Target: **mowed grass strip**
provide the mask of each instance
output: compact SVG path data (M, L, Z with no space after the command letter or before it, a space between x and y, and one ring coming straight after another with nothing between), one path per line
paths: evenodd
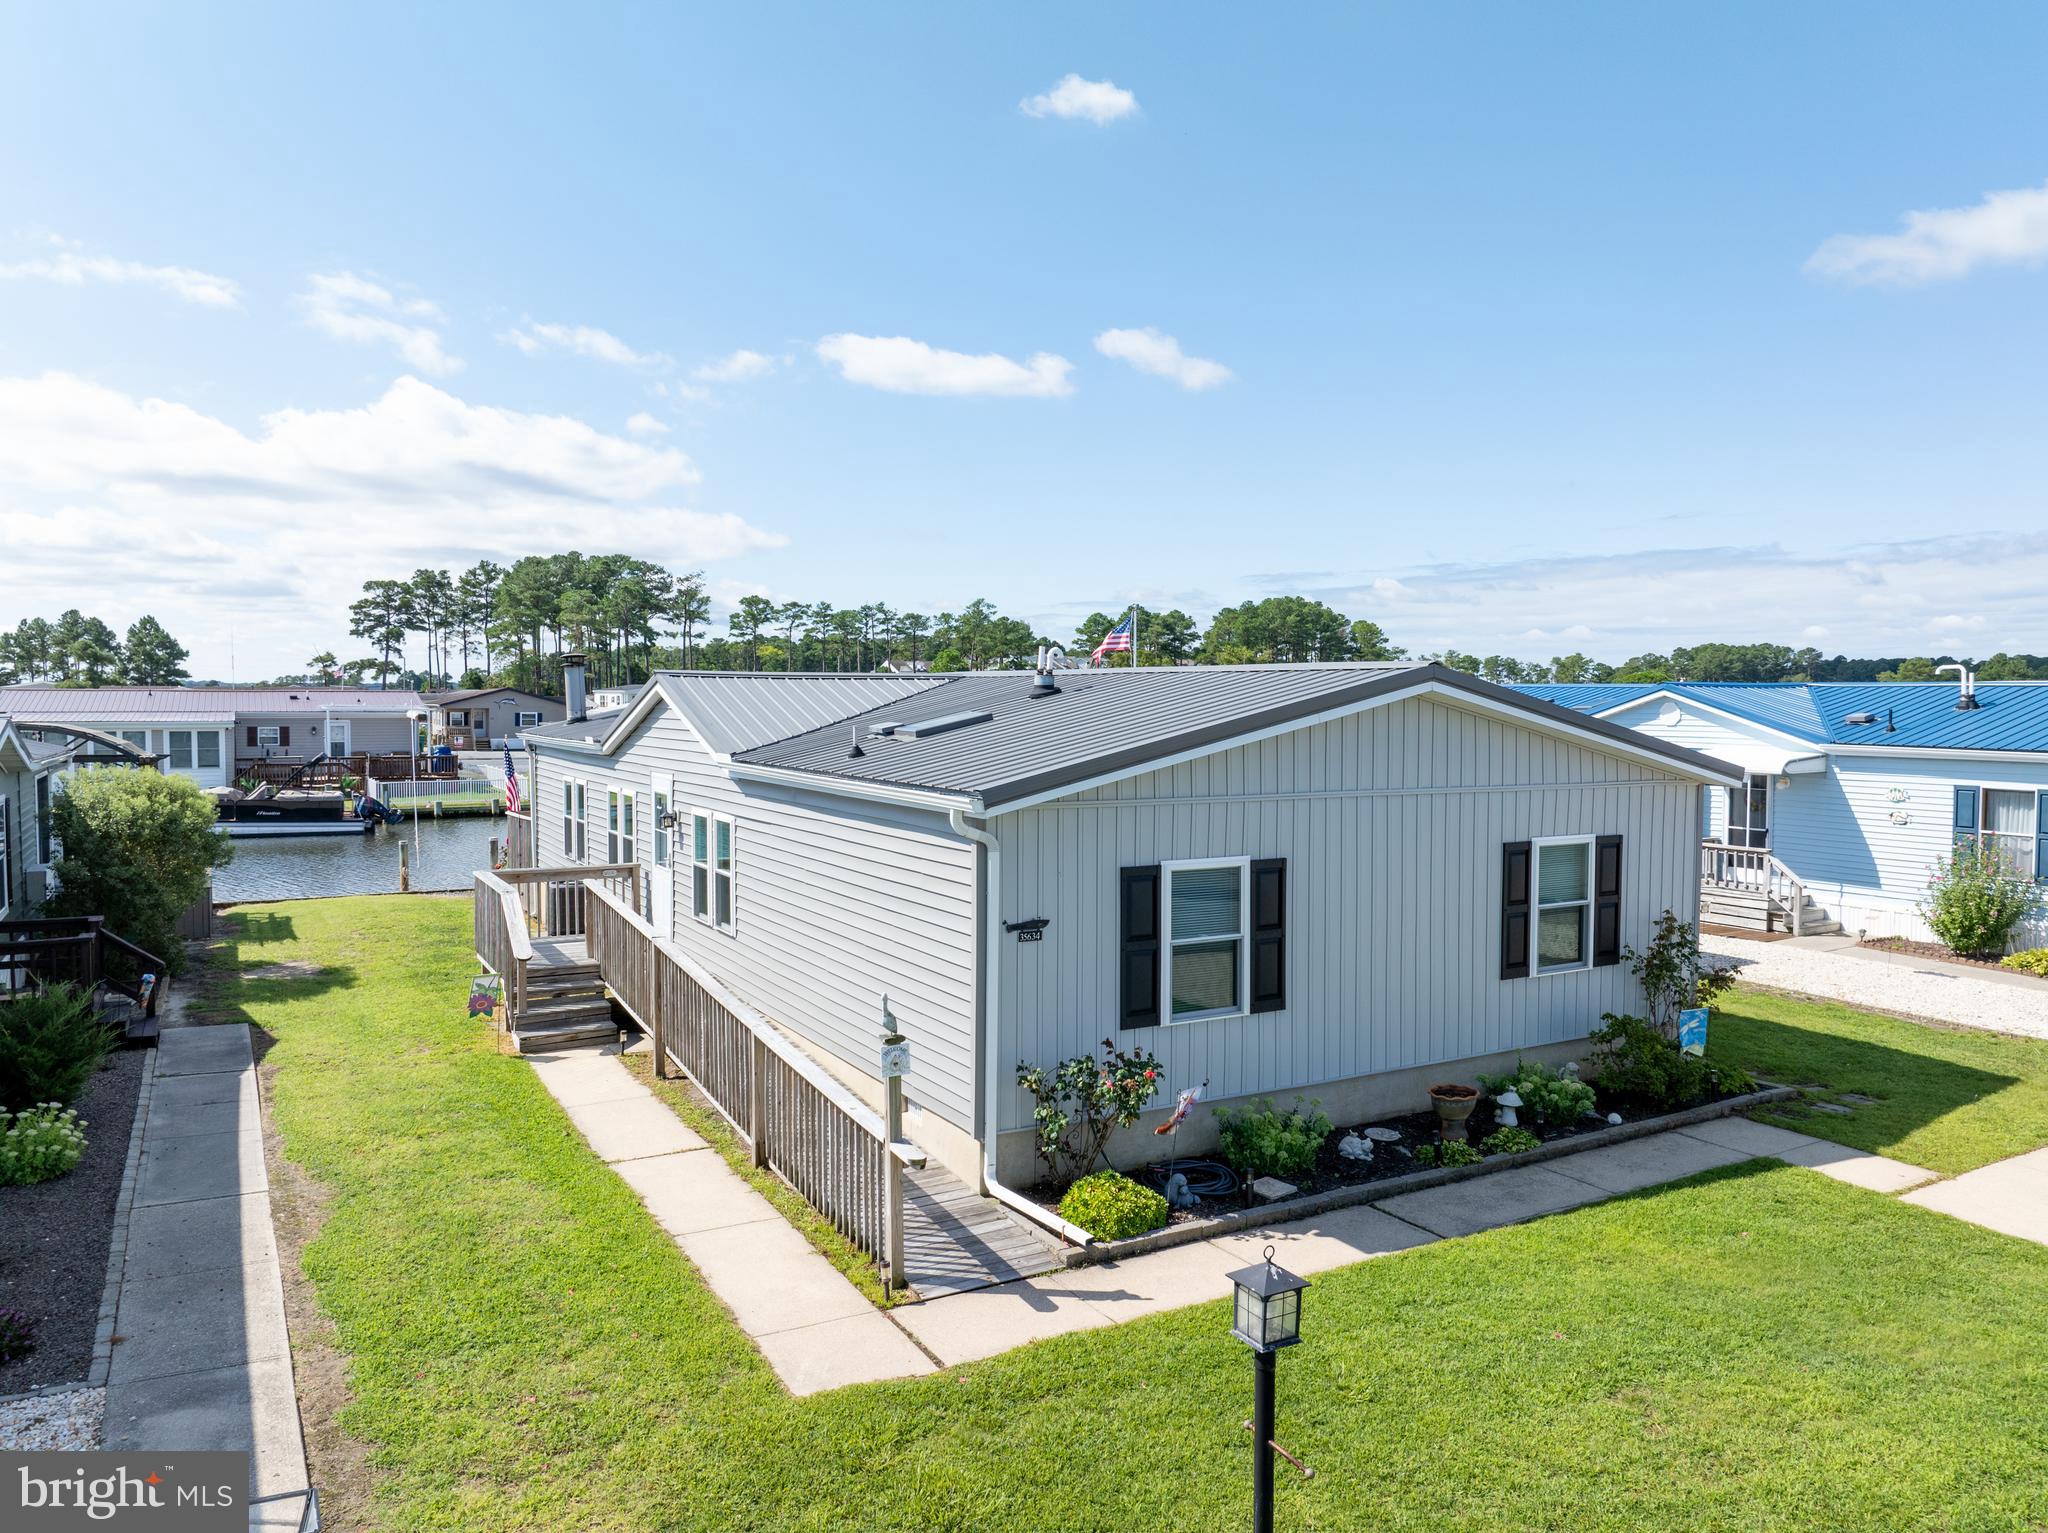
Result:
M396 1529L1214 1529L1247 1521L1250 1366L1221 1302L1059 1340L928 1378L792 1401L623 1183L596 1161L523 1062L493 1052L487 1030L462 1015L471 960L466 901L374 899L298 903L255 914L269 941L226 954L227 964L311 963L311 976L231 981L225 998L274 1035L275 1110L287 1152L329 1189L328 1219L304 1259L349 1360L355 1401L343 1418L379 1467L374 1525ZM2040 1456L2048 1449L2048 1252L1794 1169L1757 1161L1664 1190L1323 1275L1308 1294L1304 1343L1281 1359L1280 1439L1318 1469L1311 1483L1281 1475L1279 1521L1290 1529L1772 1529L2031 1528L2048 1522Z
M1952 1175L2048 1144L2048 1041L1915 1023L1831 1003L1738 989L1710 1023L1709 1052L1774 1081L1815 1087L1813 1098L1852 1107L1846 1115L1795 1105L1755 1114L1765 1121ZM1844 1103L1845 1094L1875 1100Z

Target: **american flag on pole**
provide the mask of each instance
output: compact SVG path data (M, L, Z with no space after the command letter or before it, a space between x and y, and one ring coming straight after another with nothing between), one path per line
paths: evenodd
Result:
M1135 633L1135 611L1126 614L1125 619L1109 631L1091 653L1090 664L1100 664L1105 654L1117 652L1130 652L1134 649Z
M515 814L520 812L521 800L519 781L508 745L504 750L506 785L507 813Z

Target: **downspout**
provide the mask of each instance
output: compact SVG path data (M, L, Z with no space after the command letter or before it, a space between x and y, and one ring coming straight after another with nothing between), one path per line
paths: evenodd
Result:
M984 893L980 921L981 976L976 989L982 998L983 1039L980 1051L984 1068L983 1111L983 1181L985 1194L1073 1244L1085 1247L1096 1243L1091 1234L1001 1183L998 1176L998 1145L1003 1086L998 1066L1000 1007L1000 841L984 827L969 823L962 808L949 808L949 824L957 834L983 848Z

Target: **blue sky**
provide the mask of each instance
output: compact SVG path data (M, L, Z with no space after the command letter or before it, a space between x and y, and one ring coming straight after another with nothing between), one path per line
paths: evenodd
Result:
M1376 619L1411 647L1610 657L1709 638L1777 640L1854 653L2048 649L2048 386L2048 12L2026 7L1325 7L1266 12L1184 7L443 7L35 7L16 12L0 65L0 622L77 603L119 622L153 610L192 645L200 673L270 674L337 642L362 578L527 551L623 549L705 571L715 591L941 610L982 594L1054 632L1134 598L1206 614L1244 597L1299 590Z

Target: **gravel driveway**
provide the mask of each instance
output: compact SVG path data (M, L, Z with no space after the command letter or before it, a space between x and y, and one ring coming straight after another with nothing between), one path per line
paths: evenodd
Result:
M2048 982L2027 985L1946 972L1910 955L1872 955L1867 951L1834 951L1798 946L1788 941L1765 943L1705 934L1700 940L1701 950L1738 965L1743 981L1869 1008L1975 1028L2048 1039Z

